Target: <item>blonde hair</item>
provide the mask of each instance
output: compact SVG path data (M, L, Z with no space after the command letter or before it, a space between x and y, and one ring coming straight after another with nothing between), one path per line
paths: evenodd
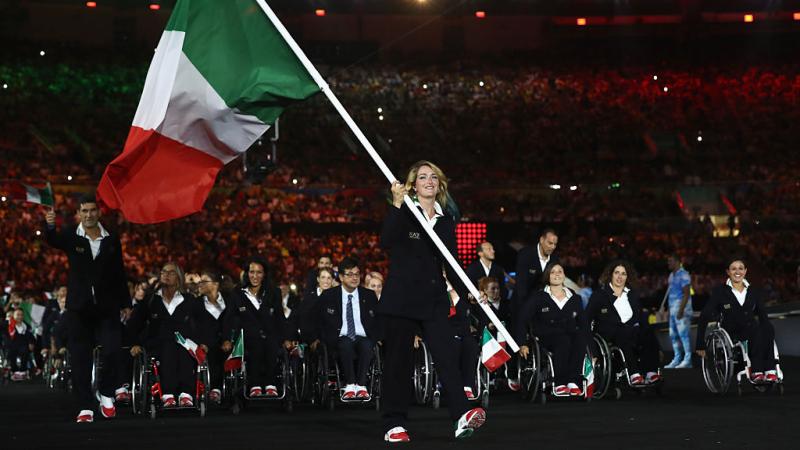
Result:
M448 187L448 180L443 171L437 165L425 160L420 160L413 164L409 169L405 184L406 189L410 192L412 192L414 187L419 169L424 166L429 166L439 179L439 190L436 197L436 200L444 210L445 206L446 208L448 195L447 191Z

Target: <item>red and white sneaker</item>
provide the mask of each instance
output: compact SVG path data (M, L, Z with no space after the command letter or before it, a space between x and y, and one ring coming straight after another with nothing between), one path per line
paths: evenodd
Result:
M402 442L410 442L410 437L407 431L404 427L395 427L386 432L384 439L385 442L393 443Z
M486 419L486 413L483 408L477 407L479 408L474 408L468 411L463 415L461 417L456 424L455 433L455 438L467 438L471 436L476 429L483 425Z
M521 389L521 385L519 381L514 379L509 378L508 380L507 378L507 384L510 390L514 392L517 392Z
M558 396L565 395L569 395L570 391L568 387L564 385L559 385L554 388L554 394Z
M278 392L277 388L273 385L269 385L265 387L265 390L264 395L268 397L278 397Z
M778 377L776 371L771 370L766 372L765 377L765 381L773 383L778 381Z
M214 403L216 404L220 404L221 402L221 393L220 389L212 389L209 393L209 400Z
M567 387L568 387L570 396L579 396L583 395L583 391L582 390L577 384L573 383L568 383Z
M752 374L751 378L753 382L758 383L764 382L765 377L763 372L756 372Z
M93 421L93 411L89 410L81 410L78 415L76 421L78 423L92 423Z
M125 388L120 388L115 391L115 402L120 403L129 403L131 399L131 395L129 391Z
M647 383L651 384L656 383L662 380L661 375L656 372L648 372L646 377Z
M633 385L640 385L644 383L644 378L638 373L636 373L630 376L630 383Z
M476 399L471 387L466 387L465 385L464 390L464 392L467 399L471 401Z
M262 396L262 391L261 387L257 386L254 386L250 388L249 396L252 397L258 397Z
M173 395L169 394L167 394L162 396L161 401L162 399L162 407L165 408L174 408L177 404L177 403Z
M100 400L99 404L100 408L99 408L102 416L108 419L116 417L116 409L114 405L113 400L109 397L104 396L100 394Z
M186 393L181 393L179 397L179 406L182 407L192 407L194 406L192 396Z
M355 398L356 396L356 386L354 385L347 385L344 390L344 391L341 396L342 400L350 400Z
M357 387L356 385L356 391L355 396L358 400L359 399L365 400L369 398L369 393L366 388L366 387L358 385Z

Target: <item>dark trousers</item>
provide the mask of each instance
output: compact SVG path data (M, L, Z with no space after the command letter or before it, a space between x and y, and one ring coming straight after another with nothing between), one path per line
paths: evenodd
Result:
M571 382L580 385L582 384L583 368L584 357L586 353L587 343L585 336L581 333L565 333L542 336L538 337L546 350L552 353L554 380L555 386L564 385Z
M651 327L621 327L611 330L604 330L600 333L607 342L619 348L625 356L626 364L629 374L640 373L644 375L648 372L657 372L659 364L659 349L656 337Z
M270 339L257 336L249 338L245 330L245 362L247 365L247 387L263 387L269 385L274 384L275 369L277 364L279 345Z
M115 389L122 384L122 375L118 369L121 334L121 324L117 315L101 315L91 311L66 311L64 314L66 322L67 338L67 347L70 354L72 369L72 381L80 409L93 410L98 401L93 395L91 387L92 353L94 348L98 345L102 346L100 358L102 366L99 383L99 390L102 395L113 398Z
M456 354L458 357L462 383L462 387L470 387L477 396L476 388L476 384L479 349L476 339L469 335L463 337L459 336L454 337L456 348Z
M209 371L210 385L210 389L220 389L222 388L224 373L224 363L226 356L220 347L220 343L216 342L209 346L209 349L206 357Z
M361 386L366 386L367 380L367 373L370 363L373 358L373 342L368 338L357 335L354 341L345 336L340 336L337 341L336 347L340 364L343 374L345 384L357 384ZM357 371L354 369L357 360Z
M153 349L159 362L159 376L163 394L179 395L181 393L187 393L194 397L196 389L195 374L197 366L197 362L184 347L180 346L176 341L164 340L159 342L157 349Z
M423 321L393 316L384 316L384 329L385 333L384 346L385 354L382 384L382 416L386 430L399 426L405 426L408 415L408 408L413 396L413 348L414 336L421 327L424 340L432 355L436 370L443 387L451 420L455 421L470 408L463 391L461 374L451 327L445 314L440 314L429 320Z
M15 347L7 348L7 358L12 371L16 372L19 371L26 371L28 370L30 351L25 343L23 348Z
M731 334L732 339L741 341L748 340L748 353L751 363L751 368L753 372L762 372L775 369L774 346L774 329L771 323L759 323L754 321L749 326L745 327L733 328Z

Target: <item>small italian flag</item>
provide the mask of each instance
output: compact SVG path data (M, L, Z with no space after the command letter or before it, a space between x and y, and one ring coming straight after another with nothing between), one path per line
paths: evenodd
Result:
M54 198L52 189L50 183L47 183L43 186L36 186L16 181L12 181L7 183L3 183L4 187L3 191L8 193L11 198L28 202L52 207L54 204Z
M206 352L196 343L193 340L184 338L181 333L175 331L175 335L177 343L186 349L195 360L199 363L203 363L206 358Z
M508 353L492 335L486 327L484 329L482 343L481 358L483 365L491 372L493 372L504 365L511 357Z
M586 397L589 398L593 396L594 390L594 370L592 360L587 354L584 359L583 376L586 381Z
M141 98L122 152L107 167L98 187L98 198L104 206L121 211L128 221L136 223L155 223L185 216L201 210L221 168L247 151L267 130L287 106L312 96L321 90L255 0L178 0L155 51L145 82Z
M235 342L231 353L224 363L224 371L229 372L241 368L244 356L244 352L243 331L240 331L239 335Z

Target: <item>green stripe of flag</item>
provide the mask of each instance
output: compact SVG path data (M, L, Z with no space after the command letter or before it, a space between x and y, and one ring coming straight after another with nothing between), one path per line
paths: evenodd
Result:
M255 0L178 0L165 30L185 31L183 52L229 107L257 117L267 124L271 124L289 104L309 97L320 90L319 88L261 9Z

